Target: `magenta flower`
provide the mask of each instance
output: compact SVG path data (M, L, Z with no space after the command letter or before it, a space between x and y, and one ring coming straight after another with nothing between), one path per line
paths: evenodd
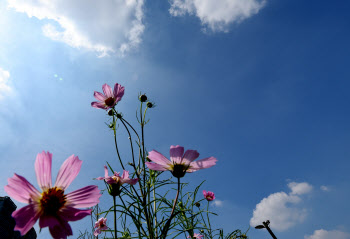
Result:
M199 156L199 153L195 150L187 150L184 154L184 147L178 145L176 146L170 146L170 161L164 156L160 153L154 150L149 153L148 157L152 162L145 162L149 169L157 171L171 171L174 177L180 178L184 176L186 172L194 172L198 170L213 167L216 163L217 159L213 157L206 158L195 161Z
M72 234L72 230L67 221L77 221L91 214L91 210L81 210L76 208L95 206L99 201L100 191L96 186L92 185L79 189L65 195L65 191L78 174L81 168L82 162L78 157L73 155L66 159L59 171L54 186L52 186L51 172L52 158L52 154L48 152L42 152L37 155L35 163L35 170L38 183L42 191L41 193L23 177L16 174L11 178L8 179L8 184L4 187L9 196L20 202L30 204L13 212L12 217L16 220L16 225L14 229L20 231L21 235L25 235L33 226L39 218L39 228L48 227L53 238L66 238Z
M109 85L105 84L102 87L104 94L101 93L96 91L94 93L94 97L100 102L93 102L92 101L91 106L97 108L106 109L113 108L122 98L124 94L124 87L116 83L114 87L114 88L113 92L112 89Z
M203 190L203 194L205 199L208 201L213 201L215 198L215 194L212 192L208 191L208 192L205 190Z
M119 172L114 172L113 176L108 176L108 171L107 166L104 166L105 172L105 176L96 178L98 180L105 180L106 183L110 185L109 192L112 196L118 196L120 193L120 186L126 183L131 185L135 185L138 181L139 180L138 178L134 179L130 179L129 176L129 172L125 170L124 169L123 173L121 177Z
M96 223L95 221L95 225L94 228L96 228L94 232L94 236L98 236L101 232L101 230L107 230L108 228L106 224L107 218L102 218L104 217L100 218Z
M193 237L190 236L190 235L186 238L191 238L200 239L204 238L202 237L204 236L198 233L194 233Z

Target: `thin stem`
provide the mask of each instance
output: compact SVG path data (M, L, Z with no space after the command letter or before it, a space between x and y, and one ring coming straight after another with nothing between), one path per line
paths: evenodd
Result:
M209 228L209 234L211 238L213 238L212 234L210 221L209 216L209 202L208 200L207 209L207 217Z
M168 220L163 229L162 234L162 238L164 238L165 239L171 223L171 219L172 220L174 216L174 212L175 208L178 198L180 190L180 178L178 178L178 188L176 196L174 202L172 209L171 215L170 216Z
M157 228L156 230L157 226L157 216L156 207L156 203L155 188L156 190L155 184L155 180L156 180L154 176L153 188L153 192L154 206L154 216L155 230L156 238L158 237L157 232Z
M178 188L176 196L174 202L172 209L172 211L170 217L171 218L174 212L175 207L177 202L180 190L180 178L178 178Z
M114 127L113 125L114 136L114 140L117 153L120 163L124 171L125 169L121 159L118 148L116 136L116 124L115 117L113 114L113 121Z
M113 196L114 210L114 229L115 239L117 239L117 228L116 213L116 196Z

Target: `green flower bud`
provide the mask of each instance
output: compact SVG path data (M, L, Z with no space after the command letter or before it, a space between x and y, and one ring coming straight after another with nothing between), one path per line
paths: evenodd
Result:
M147 102L147 107L150 108L154 107L154 104L151 102Z
M146 102L147 100L147 96L144 94L143 94L139 96L139 100L142 102Z
M113 116L114 114L113 110L111 108L108 112L109 117L110 116Z

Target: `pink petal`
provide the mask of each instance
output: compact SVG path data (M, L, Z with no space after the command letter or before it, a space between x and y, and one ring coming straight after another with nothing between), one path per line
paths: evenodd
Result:
M42 151L44 152L38 154L36 158L35 165L35 170L38 184L40 188L44 191L47 189L52 187L51 171L52 159L52 154L49 152Z
M95 179L99 180L103 180L110 177L108 175L108 170L107 166L104 166L105 176L103 177L99 177Z
M25 235L33 226L38 219L41 213L38 205L32 204L30 204L26 206L13 212L12 215L16 222L16 225L14 229L20 231L21 235Z
M104 102L107 97L101 93L96 91L94 91L94 97L99 101Z
M61 218L65 221L75 221L80 220L85 217L89 215L91 215L91 209L83 210L78 209L71 207L64 207L64 208L60 210L59 214L60 218Z
M105 84L102 86L102 88L104 93L106 97L106 98L113 97L114 97L112 89L109 85Z
M129 171L123 170L123 173L121 178L124 179L129 179Z
M99 201L100 195L101 197L100 191L97 186L93 185L90 185L74 191L66 195L67 199L67 206L78 207L76 208L87 207L91 207L96 205Z
M72 230L70 226L67 221L60 220L60 224L54 226L49 228L51 235L54 239L67 239L67 236L73 235Z
M94 232L94 236L96 236L97 237L101 232L100 228L97 228Z
M82 163L82 162L77 156L71 155L70 157L66 159L64 163L62 165L59 171L56 179L55 186L60 188L64 190L68 187L78 174L80 170Z
M119 102L123 96L124 94L124 90L125 88L119 84L117 82L114 87L114 97L116 100L116 102Z
M181 164L179 163L181 163L184 151L184 147L180 146L179 145L175 146L172 145L170 148L170 158L173 163Z
M59 222L57 218L53 216L45 215L44 214L40 216L39 221L39 226L40 228L49 227L53 227L57 225L59 225L60 222Z
M151 162L147 162L145 163L149 169L157 171L165 171L169 170L169 165L168 167L166 166Z
M217 161L217 159L213 157L208 157L210 158L207 158L199 160L192 162L191 161L190 168L186 171L189 172L193 172L202 169L209 168L215 165Z
M107 108L104 103L98 102L93 102L92 101L91 106L95 108L106 109Z
M30 183L23 177L19 175L15 174L14 175L13 177L8 179L8 185L5 186L5 190L9 196L18 201L24 203L28 203L41 197L40 192Z
M160 153L155 150L154 150L150 152L149 151L148 157L150 160L156 163L164 166L168 166L170 163L170 161L164 156Z
M186 150L186 151L183 157L182 162L188 164L189 164L193 161L199 157L199 153L195 150Z
M131 185L135 185L138 181L139 179L138 178L134 179L126 178L128 179L121 179L121 183L123 184L126 183Z

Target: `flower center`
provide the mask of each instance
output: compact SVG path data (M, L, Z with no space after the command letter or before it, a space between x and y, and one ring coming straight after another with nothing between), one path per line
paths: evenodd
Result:
M114 105L115 101L116 100L112 97L110 97L105 100L105 105L111 107Z
M119 177L117 176L112 176L112 177L116 184L117 183L119 182Z
M172 173L174 177L180 178L184 176L186 172L186 171L189 167L189 165L181 164L174 164L173 166Z
M66 202L66 195L64 195L64 191L58 188L54 187L53 187L42 193L42 197L40 200L40 204L44 214L47 215L56 215L58 210L63 207Z

